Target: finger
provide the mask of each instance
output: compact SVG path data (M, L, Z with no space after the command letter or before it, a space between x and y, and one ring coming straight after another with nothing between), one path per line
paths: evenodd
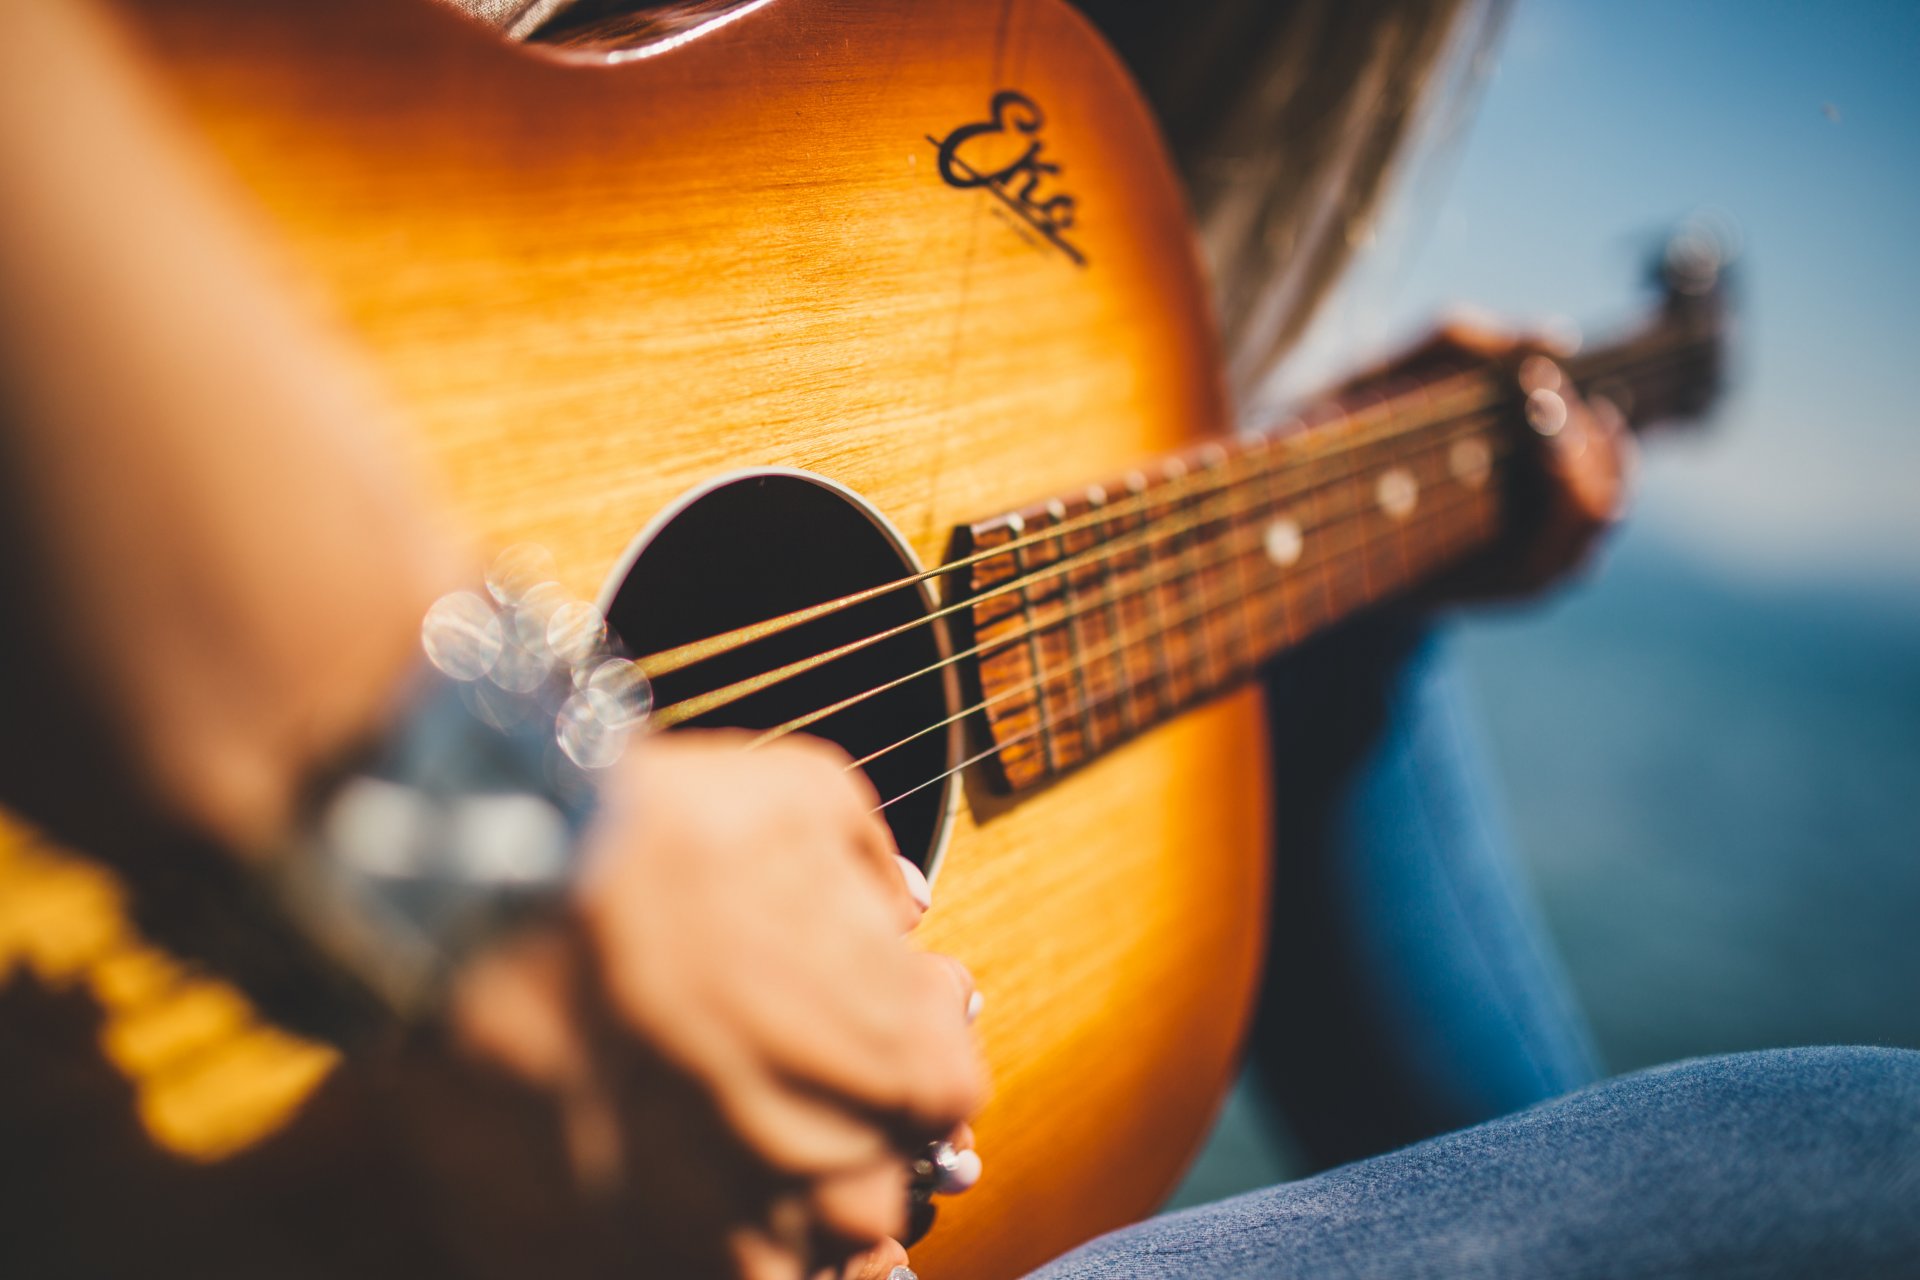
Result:
M894 840L891 829L880 815L868 807L848 814L850 839L863 864L874 874L881 890L886 896L903 933L911 930L932 904L931 886L921 869L901 854Z
M819 964L770 970L749 995L748 1019L759 1031L734 1068L758 1076L755 1087L723 1091L724 1118L760 1158L792 1176L808 1177L870 1165L889 1151L912 1152L970 1115L981 1094L982 1074L964 1015L973 991L964 967L946 958L915 951L881 929L861 927L818 940Z
M1596 530L1616 522L1620 515L1623 492L1621 481L1619 457L1612 443L1595 430L1583 431L1581 454L1569 460L1558 496L1565 516L1579 524Z
M908 926L909 931L932 906L932 890L930 882L924 872L916 863L901 855L896 855L895 863L915 908L913 919Z
M1430 354L1437 354L1451 350L1490 359L1504 357L1522 343L1511 328L1492 314L1474 309L1456 306L1443 314L1433 334L1423 349Z
M733 1232L728 1242L734 1275L740 1280L803 1280L809 1268L807 1264L790 1245L777 1241L766 1231L755 1229L740 1229Z
M1586 563L1602 540L1608 526L1567 508L1559 511L1537 531L1533 541L1503 585L1507 593L1530 594L1540 591L1556 580L1578 572Z
M823 1179L814 1184L809 1202L814 1220L829 1240L854 1248L868 1248L876 1241L905 1233L910 1176L904 1159L896 1158L859 1170Z
M875 1098L885 1086L884 1080L861 1080L859 1092L828 1091L815 1079L777 1075L729 1100L724 1119L746 1146L766 1165L790 1177L813 1178L871 1167L896 1155L898 1144L891 1115Z
M870 780L854 766L850 756L835 744L812 738L793 739L793 748L808 774L805 785L822 793L834 806L854 850L889 903L899 933L910 932L931 905L931 888L919 867L901 856L889 825L879 811L881 801Z
M839 1274L838 1280L914 1280L905 1248L897 1240L887 1239L874 1248L848 1261ZM905 1277L896 1274L900 1270L908 1271Z
M911 1152L947 1133L976 1109L984 1091L984 1075L964 1014L973 989L963 967L946 957L912 951L893 941L899 951L861 970L864 985L876 989L871 999L846 1002L819 1015L834 1018L839 1033L781 1038L780 1060L790 1072L794 1091L827 1096L886 1131L899 1150Z
M1599 397L1589 402L1593 421L1612 453L1616 490L1610 519L1616 522L1624 519L1630 508L1637 486L1641 460L1639 444L1624 415L1609 398Z
M931 1137L942 1135L976 1111L982 1099L984 1079L968 1020L976 992L970 972L960 962L944 955L924 953L912 957L917 993L913 1003L913 1033L908 1042L917 1053L916 1073L905 1111L919 1122L918 1129Z
M950 956L936 953L929 953L946 965L948 975L952 982L966 1023L970 1025L977 1019L984 1005L984 1000L970 971L962 962Z
M1628 437L1616 412L1597 412L1577 397L1564 397L1565 416L1546 440L1542 457L1544 477L1548 486L1548 506L1551 514L1565 514L1596 525L1610 523L1618 518Z

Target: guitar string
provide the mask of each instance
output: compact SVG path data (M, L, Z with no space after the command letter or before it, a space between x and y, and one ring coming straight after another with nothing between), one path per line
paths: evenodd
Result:
M1094 546L1081 554L1061 557L1031 572L997 583L988 590L886 630L746 678L660 709L653 718L662 728L672 726L770 688L883 641L939 621L983 601L1028 588L1033 582L1058 576L1093 563L1111 560L1116 549L1147 541L1178 537L1180 533L1220 520L1220 514L1204 513L1169 530L1152 527L1201 510L1208 501L1252 489L1245 481L1214 486L1201 503L1176 506L1163 517L1153 518L1124 537ZM1335 454L1321 454L1281 469L1269 469L1264 476L1269 497L1282 473L1348 461L1396 442L1395 436L1381 435ZM1363 464L1336 476L1310 476L1287 497L1295 501L1307 488L1354 478L1365 468ZM1461 420L1436 419L1399 433L1401 442L1417 430L1430 433L1449 426L1458 433ZM1058 529L1049 528L1035 539L1041 541L1062 537ZM995 547L992 554L1003 552L1005 547Z
M1173 538L1252 508L1200 514L1206 504L1254 493L1252 485L1227 485L1216 488L1199 503L1183 506L1118 538L1066 556L906 621L814 654L656 709L651 718L656 726L666 729L763 691L882 642L925 627L984 602L1024 590L1035 583L1111 560L1115 551ZM1339 474L1297 477L1307 482L1286 493L1280 504L1297 502L1317 488L1355 479L1370 469L1363 458L1361 464ZM1463 436L1481 430L1487 423L1455 421L1428 425L1427 431L1450 426L1453 435ZM1315 462L1348 461L1355 454L1343 454L1333 458L1323 455ZM1273 500L1273 477L1269 477L1262 498ZM1175 518L1187 514L1197 518L1180 521Z
M907 798L1013 746L1027 742L1050 731L1057 721L1045 709L1045 684L1065 679L1069 673L1062 671L1046 672L1035 663L1041 674L1023 684L963 710L941 724L931 726L849 764L848 771L862 767L876 757L940 727L983 710L991 702L1012 693L1035 693L1037 706L1034 726L997 742L954 765L882 801L871 812L878 813ZM1186 698L1176 698L1163 710L1169 715L1234 685L1244 671L1233 671L1225 679L1210 683L1198 678ZM1122 683L1099 695L1087 697L1070 704L1061 720L1085 717L1093 709L1128 695L1134 690ZM1202 615L1269 595L1290 584L1275 581L1247 594L1233 593L1216 597L1200 611ZM1115 654L1158 633L1150 629L1130 636L1110 649ZM1092 758L1095 751L1089 749L1076 764ZM1123 733L1111 742L1121 742L1131 735ZM1082 655L1078 660L1083 666L1087 659ZM1349 546L1337 555L1355 549ZM1437 517L1430 515L1423 518L1429 521Z
M1716 346L1722 337L1716 329L1667 338L1641 336L1583 355L1577 354L1559 361L1578 389L1606 389L1598 384L1604 379L1634 372L1635 363L1640 362L1638 372L1671 372L1672 367L1683 363L1699 351Z
M1102 505L1046 529L908 576L634 659L649 679L679 670L847 608L964 569L1005 552L1021 549L1136 511L1197 494L1205 496L1225 487L1266 478L1272 473L1319 461L1498 406L1499 395L1485 396L1449 413L1434 411L1426 419L1387 411L1378 424L1369 421L1398 400L1420 399L1425 404L1435 399L1436 384L1425 384L1326 421L1310 422L1301 414L1259 432L1204 442L1191 451L1227 450L1226 463L1212 468L1189 466L1181 455L1151 461L1143 467L1183 467L1160 484L1136 491L1116 502ZM1274 449L1290 450L1315 432L1314 442L1337 430L1356 433L1328 452L1304 457L1274 457ZM1454 377L1489 379L1483 370ZM1364 424L1377 428L1376 434L1359 434ZM1237 468L1247 472L1239 476L1228 474Z
M1076 622L1091 615L1115 610L1121 602L1135 600L1146 592L1188 580L1198 571L1223 567L1248 555L1251 548L1231 550L1204 565L1175 564L1158 576L1143 577L1119 595L1104 594L1098 599L1079 600L1056 617L976 644L914 671L767 729L746 745L753 748L800 730L880 694L973 657L981 657L1037 636L1063 623ZM1246 526L1236 517L1256 508L1243 508L1223 515L1221 522L1231 521L1236 532ZM1301 536L1351 518L1345 516L1299 529ZM1102 565L1103 575L1114 576L1115 570ZM1228 538L1215 539L1214 549L1224 545ZM1354 548L1342 548L1338 555Z
M1111 658L1121 658L1122 678L1127 680L1125 655L1131 650L1171 634L1175 626L1201 621L1208 615L1228 607L1259 603L1272 593L1309 585L1297 577L1272 579L1258 587L1194 601L1197 605L1169 618L1149 619L1149 626L1130 632L1118 632L1101 647L1090 652L1074 651L1073 658L1081 666ZM1045 670L1035 663L1039 674L1022 684L1013 685L852 761L848 769L861 767L897 749L1014 696L1038 691L1043 699L1045 684L1065 679L1069 673ZM1341 546L1323 554L1316 565L1322 590L1329 591L1325 576L1335 560L1366 548L1364 541ZM1054 630L1084 611L1064 612L1020 634L1016 640ZM1159 719L1183 706L1183 699L1156 697L1156 714ZM1097 701L1136 695L1147 682L1117 687ZM1453 507L1440 512L1425 514L1399 527L1410 534L1417 523L1426 523L1453 512ZM1196 690L1210 689L1206 677L1191 670L1195 663L1190 657L1183 675L1191 678ZM1234 552L1231 560L1263 559L1257 545ZM1421 567L1426 570L1444 563L1463 549L1449 546L1439 559ZM749 748L758 746L788 727L783 725L748 744ZM1308 633L1287 636L1282 648L1295 644ZM1078 704L1069 711L1070 716L1082 715L1091 706ZM931 666L901 681L923 676L939 669ZM1213 682L1212 688L1232 681L1239 673L1235 670L1222 682ZM1128 593L1131 599L1146 594L1142 588ZM1205 657L1205 650L1196 647L1192 652L1197 657ZM1155 682L1171 673L1158 671ZM1266 616L1275 611L1263 605ZM1263 625L1274 625L1263 618Z
M1202 509L1213 501L1229 500L1252 492L1252 485L1219 486L1200 503L1182 506L1117 538L1060 558L910 620L764 672L760 672L654 711L655 724L667 728L757 693L873 645L935 623L987 601L1022 591L1038 582L1113 559L1115 551L1178 536L1238 512L1208 513ZM1303 483L1287 494L1287 501L1297 501L1315 488L1356 478L1368 468L1362 466L1335 475L1299 476ZM1348 460L1344 454L1339 459L1317 458L1319 463ZM1265 496L1272 498L1273 484L1270 477ZM1197 518L1181 521L1176 518L1197 514ZM1456 434L1460 434L1460 423L1452 423Z
M900 686L966 660L1014 645L1059 625L1116 609L1122 601L1133 601L1147 591L1182 582L1208 570L1231 567L1263 546L1267 531L1264 525L1254 528L1254 543L1241 549L1229 546L1249 525L1241 517L1248 514L1271 514L1299 502L1299 497L1269 507L1256 495L1252 503L1195 524L1196 529L1210 523L1231 524L1231 528L1208 545L1213 558L1205 564L1174 563L1153 577L1143 574L1118 596L1105 591L1099 598L1077 601L1058 616L971 646L926 666L767 729L747 745L760 746ZM1299 538L1367 518L1373 509L1361 502L1349 510L1337 512L1314 523L1295 526ZM1414 457L1436 452L1471 434L1462 432L1422 447ZM1358 542L1326 553L1326 558L1364 549L1368 540L1364 534ZM1501 462L1512 450L1489 450L1489 469ZM1352 475L1330 479L1321 489L1353 480ZM1102 565L1102 572L1110 578L1117 569ZM1131 566L1118 568L1116 573L1127 574ZM1065 591L1072 591L1069 574ZM1393 532L1407 527L1396 523Z
M1036 677L984 700L850 763L850 771L927 734L982 711L990 705L1013 695L1031 693L1036 697L1035 725L969 756L957 764L881 802L872 812L877 814L907 798L1009 748L1048 733L1054 722L1045 705L1047 682L1067 679L1067 672L1047 672L1035 658ZM1113 688L1096 697L1084 698L1068 707L1063 719L1083 718L1095 707L1134 694L1138 687L1118 681ZM1175 699L1159 713L1159 720L1232 684L1240 673L1231 673L1227 679L1208 686L1203 678L1196 680L1186 699ZM1199 612L1201 616L1231 605L1243 604L1247 599L1268 596L1291 585L1284 580L1274 580L1256 590L1215 599ZM1154 635L1170 633L1171 625L1124 637L1108 644L1106 656L1118 656ZM1321 558L1322 587L1326 588L1325 573L1332 559L1359 548L1355 545ZM1043 626L1035 626L1031 631L1056 630L1065 622L1065 614ZM1436 564L1443 564L1458 552L1451 547ZM1437 517L1429 511L1417 519L1431 520ZM1077 660L1083 668L1089 659L1077 654ZM1091 749L1075 764L1093 758ZM1125 729L1115 743L1133 735ZM1282 647L1298 642L1291 636Z
M1102 505L1045 530L896 580L690 642L635 660L650 678L675 671L861 603L964 569L998 554L1038 544L1059 535L1112 520L1116 516L1208 488L1207 481L1216 481L1215 488L1263 477L1258 464L1267 462L1275 444L1283 447L1301 440L1302 431L1356 430L1371 418L1379 416L1379 433L1343 443L1342 449L1356 449L1446 420L1445 413L1421 420L1417 412L1398 405L1410 399L1433 415L1432 403L1450 382L1481 383L1482 396L1457 412L1462 416L1497 408L1506 393L1498 384L1498 371L1474 369L1403 389L1361 405L1336 408L1337 418L1307 422L1317 411L1314 406L1263 431L1211 442L1211 447L1241 446L1222 467L1196 470L1111 505ZM1656 344L1644 354L1625 344L1566 362L1581 365L1583 380L1622 374L1638 361L1642 375L1689 360L1694 349L1716 341L1712 333ZM1236 465L1252 464L1252 474L1236 478L1219 476ZM1283 458L1267 473L1316 460L1306 457L1289 462ZM1403 428L1396 415L1415 419Z

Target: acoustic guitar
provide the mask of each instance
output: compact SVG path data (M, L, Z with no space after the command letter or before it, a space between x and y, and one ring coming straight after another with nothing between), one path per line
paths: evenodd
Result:
M1233 1073L1261 955L1268 841L1262 707L1248 680L1268 658L1453 567L1527 518L1529 444L1560 425L1567 381L1643 420L1700 407L1718 369L1719 299L1701 255L1674 257L1661 306L1622 342L1564 361L1463 363L1318 404L1255 433L1232 432L1208 300L1180 187L1138 91L1086 22L1060 0L944 5L896 0L706 0L580 30L564 44L518 48L426 0L114 0L161 82L275 227L290 256L358 334L464 519L497 545L534 540L553 550L561 585L599 600L653 683L656 726L729 724L834 738L869 774L903 850L935 876L937 905L919 936L968 964L989 999L978 1029L995 1090L976 1127L989 1174L915 1250L921 1273L999 1280L1156 1208L1195 1149ZM326 1059L289 1041L254 1048L201 1093L144 1103L156 1139L196 1155L217 1154L312 1085ZM255 1099L246 1124L217 1119L232 1097Z

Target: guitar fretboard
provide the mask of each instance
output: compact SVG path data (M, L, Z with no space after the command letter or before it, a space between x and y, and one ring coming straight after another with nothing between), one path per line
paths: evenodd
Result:
M1483 364L1363 397L1328 401L1265 432L1205 445L1121 477L967 526L958 549L967 560L964 654L971 659L988 750L979 754L1004 790L1022 791L1080 765L1144 730L1244 681L1267 659L1372 606L1406 594L1500 538L1514 515L1513 464L1530 443L1556 430L1567 409L1558 395L1573 381L1613 399L1637 421L1698 409L1718 372L1717 325L1671 314L1632 339L1560 366L1536 357L1518 366Z
M1495 477L1513 442L1497 426L1483 376L1463 377L1357 409L1332 407L1261 434L1205 446L1103 484L970 526L970 619L982 706L1001 779L1012 791L1035 785L1246 679L1264 660L1382 599L1395 595L1489 541L1501 527L1503 488Z

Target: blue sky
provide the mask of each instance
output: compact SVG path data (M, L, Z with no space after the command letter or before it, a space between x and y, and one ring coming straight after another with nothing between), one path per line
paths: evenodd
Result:
M1662 439L1649 454L1639 521L1653 535L1732 574L1920 588L1920 439L1912 384L1920 359L1920 15L1920 2L1831 4L1712 0L1519 0L1476 111L1460 140L1441 147L1403 183L1371 254L1302 352L1302 367L1342 365L1407 333L1448 302L1475 302L1505 315L1601 321L1626 314L1644 258L1660 230L1701 207L1730 214L1745 241L1738 381L1715 431L1693 440Z

